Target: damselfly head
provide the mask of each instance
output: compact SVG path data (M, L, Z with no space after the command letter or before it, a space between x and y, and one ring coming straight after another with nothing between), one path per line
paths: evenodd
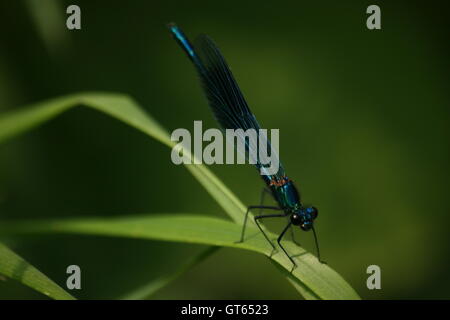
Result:
M318 209L316 207L312 206L304 208L304 210L308 216L309 215L312 219L312 220L316 219L318 215Z
M291 217L291 222L295 225L299 225L301 229L305 231L309 231L313 226L313 221L317 218L318 214L318 209L312 206L308 207L302 207L295 212Z

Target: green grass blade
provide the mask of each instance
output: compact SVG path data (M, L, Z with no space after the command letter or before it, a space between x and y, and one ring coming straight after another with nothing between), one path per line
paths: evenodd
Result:
M0 114L0 143L5 141L42 124L52 119L71 108L82 106L92 108L105 113L139 130L169 147L173 147L176 144L170 140L170 136L166 130L162 127L136 103L133 99L126 95L121 94L103 93L81 93L53 99L25 107L17 111L11 111L6 113ZM202 165L187 165L186 167L235 222L242 222L246 208L238 199L209 169Z
M23 109L6 113L0 116L0 143L50 120L65 111L77 106L83 106L92 108L105 113L137 129L168 146L172 147L175 143L171 141L168 133L153 118L143 111L136 102L126 95L106 93L81 93L50 100L29 106ZM241 223L245 212L246 208L230 190L208 169L203 165L187 165L186 167L192 174L235 222ZM317 271L320 275L321 269L321 265L317 265ZM288 268L289 263L284 263L285 268ZM304 290L299 292L304 295ZM296 273L300 273L297 269Z
M249 226L246 241L242 243L234 243L239 237L241 229L239 225L229 221L204 216L172 214L152 215L118 218L99 218L39 221L10 222L6 221L0 224L0 236L46 233L68 233L111 236L181 242L230 247L251 250L270 256L272 250L260 232L254 226ZM284 243L287 250L296 256L295 259L298 266L291 274L285 271L286 275L307 299L359 299L358 295L340 275L328 266L320 263L315 256L306 252L290 241ZM283 268L290 271L292 264L282 252L278 252L270 258ZM272 239L277 237L273 234L268 234Z
M180 267L175 272L171 271L153 280L149 283L142 287L119 298L123 300L139 300L148 299L158 291L172 282L178 278L187 271L217 251L221 247L209 247L193 257L186 262Z
M68 293L54 282L26 261L3 244L0 242L0 273L8 277L16 280L29 287L54 299L63 300L74 300L75 298Z

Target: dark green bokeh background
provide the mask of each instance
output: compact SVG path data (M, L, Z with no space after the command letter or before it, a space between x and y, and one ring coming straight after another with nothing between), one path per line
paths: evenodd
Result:
M0 112L56 96L87 90L122 92L132 96L167 129L191 128L194 120L204 120L205 126L216 127L191 64L165 30L165 23L175 21L192 37L199 33L208 33L222 49L251 107L264 128L280 128L280 154L289 176L299 184L304 201L321 209L317 224L323 255L328 263L345 277L364 299L450 298L448 268L450 264L448 182L449 142L449 89L448 10L438 2L340 1L295 2L231 1L52 1L48 0L12 1L0 1ZM33 131L0 146L0 219L82 216L111 216L141 213L190 212L227 217L184 167L171 164L170 150L138 132L100 113L78 108ZM82 290L73 294L80 298L114 298L150 281L202 248L172 243L76 236L47 236L8 240L8 245L61 285L65 285L65 267L77 263L82 269ZM251 298L298 299L298 294L264 256L244 251L224 249L157 294L155 298ZM253 167L237 166L212 166L212 170L247 204L257 204L262 184ZM0 282L0 298L43 298L39 294L11 280ZM65 7L77 3L82 9L82 31L68 31L65 27ZM381 5L382 31L369 31L366 27L366 7L371 4ZM366 287L366 268L373 263L382 269L382 290L369 291ZM312 234L297 233L306 247L313 250ZM269 225L276 231L282 225L274 223Z

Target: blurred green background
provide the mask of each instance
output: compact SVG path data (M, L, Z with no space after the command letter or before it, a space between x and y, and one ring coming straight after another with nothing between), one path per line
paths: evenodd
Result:
M263 2L259 1L98 1L0 0L0 112L56 96L89 90L129 93L167 129L192 128L193 120L204 120L204 127L216 127L192 66L164 27L167 22L176 21L190 37L206 32L218 43L259 122L266 128L280 128L280 154L288 175L299 184L305 204L313 204L321 210L317 225L323 258L351 284L364 299L450 298L450 250L448 186L449 166L449 85L448 10L438 2L380 1ZM169 149L121 123L95 111L77 107L34 131L0 145L0 219L84 216L114 216L143 213L186 212L227 217L184 167L171 164ZM61 285L65 284L67 265L76 264L82 268L82 290L72 293L81 299L114 298L144 284L198 252L202 246L136 240L60 235L9 239L6 244ZM155 295L157 299L187 298L222 299L295 299L300 296L264 256L246 251L223 249ZM250 165L214 166L210 167L246 204L258 204L262 181ZM0 281L0 298L44 298L39 294L12 280ZM82 30L70 31L65 28L66 6L78 3L82 13ZM372 32L366 28L366 7L378 3L382 13L382 30ZM382 290L366 289L366 267L374 263L382 267ZM314 250L311 234L298 231L297 238L310 250ZM282 227L278 222L267 224L275 231Z

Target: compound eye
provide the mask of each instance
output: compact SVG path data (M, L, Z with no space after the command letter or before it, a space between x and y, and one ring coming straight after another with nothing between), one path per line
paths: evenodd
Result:
M315 207L311 207L312 211L312 214L311 212L313 219L317 218L318 214L318 209Z
M293 214L291 217L291 221L293 225L300 225L302 222L300 216L297 214Z
M312 222L306 222L301 225L301 229L305 231L309 231L312 227Z

